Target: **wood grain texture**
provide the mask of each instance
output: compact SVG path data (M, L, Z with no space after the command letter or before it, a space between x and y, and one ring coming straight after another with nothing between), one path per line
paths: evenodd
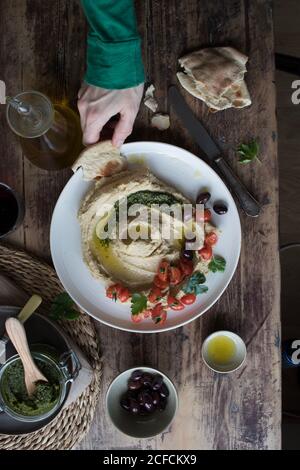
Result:
M226 292L213 308L193 323L177 330L160 334L140 335L117 331L100 324L97 325L102 345L104 364L101 397L91 431L78 447L84 449L280 449L280 348L278 233L278 192L273 53L273 27L271 2L264 0L188 0L142 0L136 3L140 29L144 44L144 59L149 80L155 83L161 111L170 112L171 130L162 133L149 127L151 113L142 106L131 140L157 140L171 142L198 154L198 150L169 108L166 91L170 83L176 83L177 60L184 52L208 45L233 45L250 56L247 80L253 100L252 107L240 111L230 110L211 115L204 104L185 93L186 100L224 150L224 155L248 187L264 205L261 216L256 220L246 218L242 213L243 244L240 263L234 278ZM37 3L29 0L2 0L0 7L0 19L7 25L6 42L13 44L13 56L0 44L0 62L5 64L5 81L14 81L14 91L30 87L37 88L53 96L74 99L79 85L84 59L85 25L77 3L55 0ZM148 440L135 440L119 433L109 421L105 408L105 395L108 384L119 372L130 366L153 365L168 374L178 388L180 403L178 415L169 429L161 435ZM37 169L21 159L19 147L12 143L12 136L7 134L1 151L0 176L25 193L27 208L24 235L18 240L32 251L49 258L48 236L51 213L58 195L69 176L69 172L47 173ZM223 328L235 331L245 339L248 347L248 361L242 369L230 375L216 375L206 368L201 359L201 346L205 337L214 330ZM257 136L260 140L262 163L241 167L233 150L237 144ZM2 118L1 133L6 126Z

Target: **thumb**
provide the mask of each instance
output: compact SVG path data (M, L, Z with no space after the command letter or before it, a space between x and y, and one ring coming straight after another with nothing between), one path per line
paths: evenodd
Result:
M124 142L126 138L130 135L132 131L135 118L134 114L127 112L128 113L124 112L125 113L121 113L120 118L115 128L114 134L113 135L112 142L116 147L120 147Z

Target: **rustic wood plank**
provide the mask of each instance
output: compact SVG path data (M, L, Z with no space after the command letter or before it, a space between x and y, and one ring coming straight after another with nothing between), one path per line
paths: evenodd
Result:
M24 18L24 29L26 33L26 47L23 52L23 81L22 86L24 90L32 88L43 92L56 102L69 102L72 106L76 105L77 93L83 72L85 60L85 41L86 25L79 2L75 1L69 2L62 1L48 2L37 2L33 0L27 0ZM31 251L49 257L49 228L53 211L57 198L66 182L72 174L70 170L48 172L35 167L28 160L24 159L25 196L27 205L30 209L27 213L25 223L30 229L25 232L27 248Z
M177 58L185 52L206 45L231 44L250 55L249 71L247 79L253 99L253 107L240 111L230 110L212 115L202 103L185 94L186 100L223 148L225 156L253 192L265 205L262 215L256 220L248 219L241 214L243 229L243 248L239 267L230 286L217 304L200 319L185 327L158 335L138 335L122 332L97 324L102 344L104 371L101 394L97 412L90 432L77 448L146 448L171 449L280 448L280 354L277 337L280 333L279 310L278 220L278 209L275 104L273 78L273 36L271 3L264 0L218 0L212 1L147 0L137 3L139 24L144 41L144 56L149 79L154 82L157 88L161 111L169 111L166 95L168 85L176 82ZM5 80L15 76L14 91L31 86L39 89L58 99L65 97L73 99L78 88L84 62L84 21L77 2L54 1L37 3L31 0L4 0L1 4L0 17L8 27L8 41L15 46L13 60L1 44L0 57L8 67ZM105 394L108 384L117 373L127 368L142 365L151 365L164 371L174 380L180 395L180 410L170 430L155 438L141 441L128 438L115 430L109 421L105 409ZM48 235L52 208L70 173L48 173L38 170L26 161L23 168L18 159L19 147L7 136L0 167L1 171L15 186L24 187L27 205L25 228L25 247L44 257L49 257ZM208 333L221 328L233 329L244 337L248 345L248 361L244 368L228 377L214 374L203 365L201 358L201 344ZM176 144L197 153L197 148L171 111L172 128L164 134L149 128L150 112L141 108L132 140L161 140ZM260 138L262 150L262 165L255 164L241 168L232 149L239 143L255 136Z
M177 68L177 59L181 54L197 47L212 44L231 44L250 55L248 82L254 103L251 108L240 111L230 110L214 115L209 114L204 105L187 95L186 99L214 136L218 138L226 156L248 186L265 205L263 213L258 220L248 219L241 214L244 238L240 266L230 286L217 305L200 319L177 331L144 337L113 331L99 324L106 366L99 412L89 434L79 448L150 448L169 449L280 448L280 357L277 338L280 333L279 312L279 280L277 220L278 207L275 104L273 78L273 42L271 2L216 1L210 2L147 1L145 8L138 5L138 15L144 42L144 54L149 81L154 81L162 110L168 111L166 93L168 85L175 82L174 73ZM104 400L107 383L122 369L143 364L157 366L173 378L179 390L180 406L178 416L168 432L154 439L143 441L132 440L113 430L105 415ZM245 338L248 346L248 362L243 369L229 376L219 376L206 369L201 360L200 347L207 334L219 328L227 328L238 332ZM171 111L172 128L165 134L149 128L150 112L142 108L133 139L161 140L177 144L197 153L197 148ZM232 149L240 142L257 136L261 139L263 164L241 168ZM115 342L120 343L116 361Z
M0 79L5 81L7 88L7 94L15 94L20 90L19 85L22 79L22 68L17 66L22 62L22 46L24 39L22 24L22 20L24 13L24 6L20 1L0 2L0 30L3 32L0 44ZM22 196L24 196L23 163L22 152L19 146L16 146L15 140L13 134L6 121L5 112L5 106L0 105L0 133L1 137L0 176L0 180L15 189ZM17 245L22 246L24 242L24 226L21 226L14 234L10 236L10 240ZM13 19L15 32L7 22L8 18Z
M8 83L8 93L13 94L26 90L33 89L43 92L56 102L69 102L72 107L76 106L77 93L83 73L85 61L85 43L86 25L79 1L37 2L33 0L16 0L12 2L5 0L1 3L1 18L5 25L4 42L1 43L1 63L5 64L4 80ZM18 237L20 242L24 241L30 251L50 260L49 243L49 228L52 214L57 198L71 174L71 170L47 172L32 165L27 159L22 157L22 152L17 140L7 126L2 112L1 117L1 127L5 139L3 147L10 160L1 159L1 180L14 182L14 187L20 188L26 201L26 210L24 226L9 239L14 240Z

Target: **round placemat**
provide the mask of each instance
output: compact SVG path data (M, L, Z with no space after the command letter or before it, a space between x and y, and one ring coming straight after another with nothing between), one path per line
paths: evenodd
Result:
M45 427L32 433L18 436L0 434L0 449L33 450L62 450L71 448L84 437L90 426L94 413L99 393L102 368L98 335L92 320L86 313L82 313L78 319L71 321L62 321L58 323L85 354L94 372L94 376L92 382L76 401L62 411ZM35 292L41 295L43 299L43 308L41 312L47 314L53 299L57 294L63 292L63 288L54 270L46 263L30 256L26 252L0 244L0 271L12 280L30 295Z

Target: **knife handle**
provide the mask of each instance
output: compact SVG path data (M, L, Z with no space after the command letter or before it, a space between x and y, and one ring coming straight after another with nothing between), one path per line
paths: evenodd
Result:
M250 193L240 180L235 176L230 167L227 163L222 157L219 157L214 160L224 177L227 183L230 188L235 194L239 202L241 207L248 216L255 217L259 216L260 210L260 205Z

